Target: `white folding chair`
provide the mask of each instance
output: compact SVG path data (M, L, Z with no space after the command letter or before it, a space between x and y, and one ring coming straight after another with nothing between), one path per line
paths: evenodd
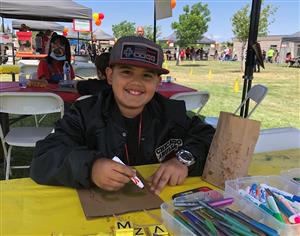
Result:
M254 85L248 92L245 99L244 99L234 113L235 114L239 111L242 106L246 104L246 102L250 99L257 103L255 105L252 109L248 114L249 115L245 118L249 118L254 111L255 111L258 106L262 101L266 95L268 90L267 87L264 86L260 84L256 84L258 85ZM206 117L205 120L205 122L211 125L215 128L217 127L218 119L218 117Z
M64 103L61 97L53 93L24 92L2 92L0 95L0 112L4 113L22 115L37 115L53 113L60 112L62 118L64 111ZM35 147L37 141L43 139L53 131L53 127L17 127L11 128L9 132L5 136L0 123L0 134L1 142L3 147L6 165L6 174L5 178L9 180L9 175L12 168L27 168L30 166L10 166L12 146L23 147Z
M71 65L73 66L75 75L79 77L79 78L90 77L97 77L97 71L96 66L92 63L79 62L75 62L75 63Z
M93 95L84 95L79 97L75 100L78 101L83 100L92 96Z
M183 100L185 103L187 112L198 108L197 112L195 113L198 115L207 102L209 98L209 92L205 91L197 91L195 92L188 92L178 93L170 97L170 99L179 100Z

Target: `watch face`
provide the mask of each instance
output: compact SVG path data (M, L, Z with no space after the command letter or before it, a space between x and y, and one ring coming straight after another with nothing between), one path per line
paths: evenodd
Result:
M192 154L190 152L184 151L180 153L180 157L185 160L189 162L193 160L194 159Z
M187 166L193 165L195 162L193 155L188 151L184 150L180 150L176 155L178 160L179 161L183 164Z

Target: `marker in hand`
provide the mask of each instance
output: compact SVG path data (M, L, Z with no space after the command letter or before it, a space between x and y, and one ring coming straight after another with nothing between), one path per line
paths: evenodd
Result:
M135 176L131 178L130 179L140 188L144 188L144 185L140 179L136 176ZM119 163L123 165L125 165L116 155L112 160Z

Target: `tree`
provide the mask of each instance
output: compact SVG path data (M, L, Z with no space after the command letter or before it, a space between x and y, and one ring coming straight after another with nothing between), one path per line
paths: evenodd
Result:
M242 44L241 65L241 69L243 67L244 55L244 53L246 45L248 39L250 22L250 6L248 3L246 6L236 12L233 16L231 20L232 24L232 30L234 34L236 39L240 41ZM268 32L268 26L273 23L275 19L274 20L273 16L277 10L277 8L270 4L268 4L263 7L262 8L260 15L258 31L258 36L266 36Z
M183 7L184 14L179 15L179 22L172 22L172 29L176 31L177 42L179 46L185 46L189 44L195 43L208 29L208 23L210 20L210 12L207 4L203 4L200 2L192 5L191 10L189 4Z
M112 25L112 28L113 34L115 38L119 38L124 36L135 35L135 23L131 22L123 21L121 23L114 25Z
M151 25L148 25L144 26L144 37L149 39L152 40L153 40L153 26ZM156 36L157 38L161 36L161 28L160 26L156 26Z

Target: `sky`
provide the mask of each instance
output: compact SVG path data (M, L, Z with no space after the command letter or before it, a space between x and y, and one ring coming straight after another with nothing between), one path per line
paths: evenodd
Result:
M76 2L85 6L92 8L93 12L105 14L100 27L93 24L93 30L101 29L113 36L112 25L117 24L125 20L134 23L138 26L153 25L153 19L154 5L153 0L73 0ZM211 14L211 20L208 25L208 31L204 35L219 42L232 40L234 36L232 32L231 20L230 20L235 12L243 7L248 3L251 7L252 0L203 0L202 3L207 4ZM269 26L269 35L289 35L294 33L300 31L300 19L299 15L300 9L300 0L265 0L265 4L271 4L277 8L277 11L274 16L275 22ZM173 33L171 26L172 22L178 21L180 14L183 14L183 6L187 5L191 6L200 1L188 0L176 0L177 3L175 8L172 12L173 16L169 18L158 20L157 24L161 29L161 36L158 38L166 37ZM11 25L11 19L6 19L5 24ZM71 24L65 23L65 26L71 27Z
M153 25L153 0L75 0L75 2L84 5L93 9L93 12L103 13L105 17L102 22L101 26L97 26L93 24L93 30L97 29L101 29L108 33L112 34L112 25L117 24L123 21L127 21L136 23L136 26L141 25ZM217 41L224 41L231 40L233 36L231 24L230 20L235 12L240 9L248 3L249 3L251 7L252 0L206 0L201 3L207 3L211 14L211 20L209 23L208 32L205 33L206 36ZM265 4L271 4L278 8L274 16L275 22L269 26L269 35L288 35L300 31L300 21L299 17L300 7L300 0L265 0ZM177 0L176 6L172 13L172 17L156 21L161 28L162 33L160 37L165 37L171 34L173 31L171 27L172 22L178 21L180 14L183 14L183 6L187 5L191 6L200 1L184 0Z

